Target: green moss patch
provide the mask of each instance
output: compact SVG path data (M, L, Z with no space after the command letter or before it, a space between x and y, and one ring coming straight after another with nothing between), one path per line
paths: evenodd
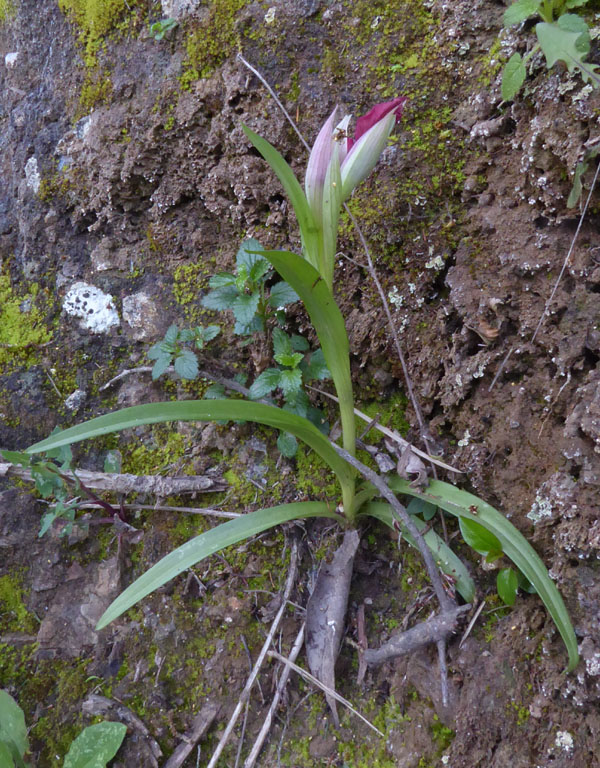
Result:
M10 276L0 273L0 371L7 373L19 366L32 365L39 353L39 346L44 344L52 338L52 333L46 328L41 307L43 296L38 284L32 284L24 294L18 295L12 286Z

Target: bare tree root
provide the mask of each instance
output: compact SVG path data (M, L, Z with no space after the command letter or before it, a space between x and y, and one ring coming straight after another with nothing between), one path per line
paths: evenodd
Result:
M377 665L392 659L415 651L425 645L447 639L448 636L456 631L457 621L459 617L470 609L471 605L463 605L429 619L404 632L394 636L386 643L377 649L367 649L364 653L364 659L368 665Z

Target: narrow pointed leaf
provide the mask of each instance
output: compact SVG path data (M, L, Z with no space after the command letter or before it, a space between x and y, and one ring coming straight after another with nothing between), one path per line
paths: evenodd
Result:
M340 405L347 408L341 411L346 450L354 451L354 432L353 393L350 374L349 344L343 317L329 289L315 268L295 254L283 251L265 251L264 255L273 265L282 278L288 282L299 295L307 311L321 343L321 347L335 386Z
M100 619L97 626L98 630L104 627L143 598L176 576L208 556L270 528L294 519L314 517L326 517L340 519L325 502L295 502L253 512L222 524L190 540L170 553L148 570L115 599Z
M147 424L177 421L197 421L240 420L253 421L290 432L306 443L326 461L342 482L349 482L353 477L353 472L343 459L336 453L327 439L307 420L277 407L242 400L217 399L154 403L126 408L88 421L55 434L29 447L27 453L37 453L61 446Z
M509 606L514 605L516 598L518 587L519 586L517 573L511 568L500 569L497 575L497 590L498 594L504 603Z
M556 586L550 578L545 565L524 536L501 514L494 508L474 495L441 481L432 480L426 490L422 492L412 487L409 482L399 477L393 477L388 480L390 486L394 491L408 495L418 497L435 504L456 517L473 521L484 527L498 538L502 546L502 550L513 562L535 588L555 623L567 648L569 658L568 671L574 670L579 658L575 633L563 600Z
M244 133L253 145L260 153L276 174L291 202L299 224L302 239L306 258L310 259L312 254L318 253L318 229L304 192L294 173L281 154L267 141L252 131L247 126L243 125Z
M475 585L465 565L457 556L434 531L430 529L422 535L426 544L433 553L436 563L441 570L455 580L456 588L466 602L472 602L475 594ZM360 509L360 515L367 515L379 520L394 530L396 519L393 515L391 507L388 503L375 501L368 503ZM426 523L415 515L412 520L421 532L425 531L428 527ZM404 529L400 522L403 537L410 545L416 548L416 544L412 537Z

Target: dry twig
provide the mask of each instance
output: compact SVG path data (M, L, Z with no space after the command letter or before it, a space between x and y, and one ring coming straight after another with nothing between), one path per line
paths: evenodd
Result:
M260 731L248 756L244 764L243 768L253 768L262 747L272 725L273 719L278 707L290 674L291 667L286 664L278 682L274 696ZM288 657L288 661L295 662L304 642L304 636L305 624L303 623L297 635L296 639Z
M231 717L208 764L207 768L215 768L221 754L233 730L246 701L250 694L251 689L266 657L280 622L287 607L287 602L291 592L296 576L298 556L297 545L295 541L292 547L289 571L283 595L282 604L275 618L253 668Z
M60 472L75 484L78 480L88 487L98 490L111 491L115 493L149 493L161 497L176 495L211 492L219 492L227 489L227 483L220 478L215 478L208 476L185 476L170 477L94 472L86 470L77 470L77 474L64 471ZM9 476L14 476L27 481L33 481L31 470L12 463L0 463L0 477Z
M181 742L176 748L162 768L179 768L185 761L196 745L208 730L217 716L219 708L217 704L213 702L208 702L195 717L191 727L184 735Z

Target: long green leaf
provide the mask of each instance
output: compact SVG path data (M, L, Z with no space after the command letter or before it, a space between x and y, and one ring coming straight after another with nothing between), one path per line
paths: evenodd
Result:
M38 453L83 440L143 425L164 422L185 421L246 420L256 422L292 433L307 444L326 461L339 478L340 483L352 481L353 473L344 460L338 456L326 437L311 423L305 418L273 406L241 400L215 399L154 403L126 408L88 421L55 434L29 447L27 453Z
M426 491L421 492L411 486L409 482L399 477L394 477L387 482L394 491L421 498L435 504L451 514L478 523L498 538L506 556L510 558L535 588L555 623L567 648L569 658L568 671L574 670L579 658L574 630L562 598L556 586L552 581L544 564L526 538L497 510L479 498L442 481L432 480Z
M344 448L354 455L355 449L355 425L353 407L353 393L350 373L349 350L349 343L343 317L330 291L316 269L296 254L283 251L266 251L261 254L268 259L283 279L292 286L303 302L319 338L325 359L331 373L339 401L344 433Z
M190 540L170 553L148 570L115 599L99 620L97 630L101 629L111 622L143 598L182 572L208 556L270 528L293 519L315 517L328 517L340 520L339 516L324 502L296 502L265 509L261 509L222 524Z
M317 268L318 264L312 260L318 258L319 248L319 236L318 227L303 190L291 168L280 153L268 142L246 126L242 125L245 134L276 174L291 202L298 221L306 258Z
M457 556L434 531L430 529L423 536L425 542L434 555L437 564L443 572L453 577L456 584L456 588L466 602L472 602L475 594L475 586L463 562ZM387 502L370 502L360 508L360 516L367 515L377 519L394 529L396 520L393 515L391 507ZM423 532L427 527L427 523L413 515L413 521L418 529ZM416 547L416 543L400 523L402 535L411 546Z

